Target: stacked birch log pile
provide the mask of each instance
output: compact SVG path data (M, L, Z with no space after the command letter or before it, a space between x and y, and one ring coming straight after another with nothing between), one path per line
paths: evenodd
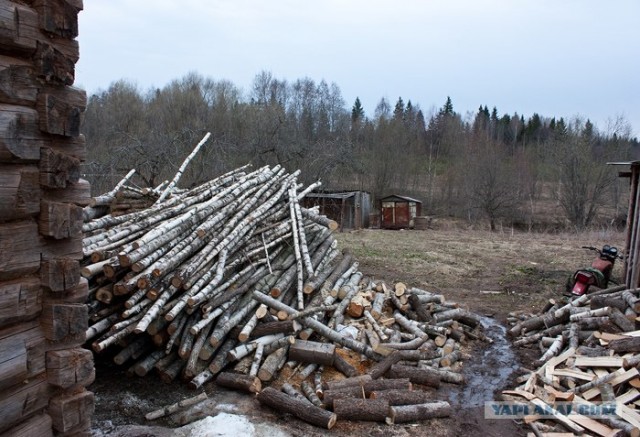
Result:
M111 191L91 198L88 205L83 208L83 220L87 221L108 215L117 216L149 208L157 201L161 193L161 189L167 185L168 181L164 182L155 188L140 188L127 183L135 173L135 169L132 169Z
M142 376L154 370L166 382L184 378L195 390L214 378L217 384L257 394L258 400L316 425L331 429L337 417L355 420L380 420L395 423L447 416L450 412L449 403L431 400L431 394L413 390L413 384L437 388L441 382L462 384L462 344L468 339L488 339L483 335L479 317L445 300L443 296L398 283L393 287L363 276L353 255L341 254L331 233L338 225L312 209L301 208L299 201L318 184L304 188L297 183L298 172L288 174L278 166L249 171L247 167L237 169L195 188L160 196L152 207L121 215L110 214L85 222L83 276L90 280L88 344L97 354L110 354L115 363L128 366L128 374ZM296 377L283 384L281 370Z
M640 305L639 290L620 286L588 294L567 303L557 303L551 299L540 315L523 315L512 314L512 327L508 332L515 340L513 345L540 349L541 357L532 363L535 369L523 369L523 375L517 380L521 385L503 392L504 400L524 403L532 414L525 417L535 436L561 428L576 434L606 436L623 435L640 436L640 376L640 331L636 330ZM594 413L605 412L601 417L593 417Z

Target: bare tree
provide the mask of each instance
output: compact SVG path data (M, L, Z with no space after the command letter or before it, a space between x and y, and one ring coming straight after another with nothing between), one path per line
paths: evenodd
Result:
M566 134L562 133L557 137L554 146L555 169L558 182L556 197L563 209L569 222L577 229L584 229L592 223L602 205L609 188L615 179L615 171L606 165L606 159L609 154L610 150L603 150L598 155L594 152L599 139L590 121L584 122L577 117L570 126Z
M520 186L514 158L507 155L504 146L491 141L479 141L472 146L473 148L467 156L468 160L465 170L466 192L468 204L486 216L489 221L491 231L496 231L498 220L512 218L522 201L522 190Z

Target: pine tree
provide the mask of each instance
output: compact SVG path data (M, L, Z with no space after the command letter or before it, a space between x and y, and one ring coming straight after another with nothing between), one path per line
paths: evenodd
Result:
M365 115L364 110L360 101L359 97L356 97L356 99L352 108L352 112L351 117L352 123L355 123L364 119Z
M451 98L448 96L445 104L440 111L440 114L446 116L453 115L454 111Z
M594 135L594 127L592 123L591 123L589 119L587 119L582 133L588 140L592 139L593 135Z
M393 114L395 120L403 120L404 118L405 106L402 98L400 96L398 100L396 103Z

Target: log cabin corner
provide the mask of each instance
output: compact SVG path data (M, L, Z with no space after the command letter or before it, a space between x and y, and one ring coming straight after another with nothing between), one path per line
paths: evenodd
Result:
M94 395L86 388L95 378L92 352L82 348L87 327L87 312L84 304L88 292L87 281L80 276L80 261L82 257L82 208L90 199L89 184L79 178L80 164L85 158L85 142L80 130L86 99L85 91L73 87L76 63L79 57L78 34L78 14L83 8L82 0L32 0L14 1L0 0L0 106L0 294L0 435L14 436L89 435L94 406Z

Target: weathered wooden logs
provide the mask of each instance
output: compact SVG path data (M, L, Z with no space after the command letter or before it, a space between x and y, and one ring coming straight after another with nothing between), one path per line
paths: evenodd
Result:
M271 387L267 387L259 392L256 398L259 402L268 406L277 411L292 414L302 420L315 426L323 428L330 429L335 425L337 418L336 414L313 405L312 403L294 398Z
M437 401L414 405L392 406L389 409L389 415L386 421L389 424L404 423L414 421L418 421L436 418L449 417L451 414L451 408L449 403L444 401Z

